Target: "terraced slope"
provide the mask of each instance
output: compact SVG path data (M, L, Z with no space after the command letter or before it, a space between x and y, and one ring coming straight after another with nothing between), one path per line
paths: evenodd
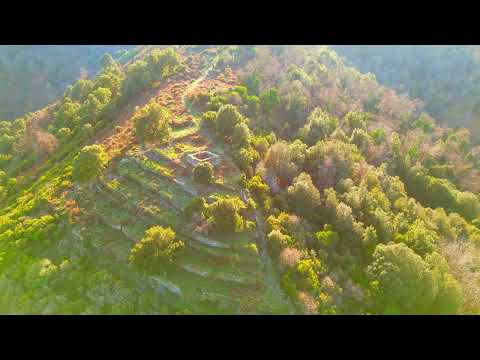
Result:
M228 186L234 187L228 177L224 178L225 184L220 183L205 188L190 181L188 177L183 178L174 174L165 174L158 170L163 168L162 163L151 161L137 148L120 160L118 166L110 168L107 177L111 181L106 183L98 182L93 189L83 189L76 194L80 206L88 215L90 232L94 229L104 232L100 242L93 245L113 260L128 268L126 260L131 246L142 237L144 232L148 227L156 225L172 226L179 238L185 242L186 248L177 261L175 269L162 274L155 274L155 282L160 283L172 293L180 297L196 313L217 313L219 307L228 313L261 313L284 312L282 300L273 299L265 283L265 272L257 250L255 233L245 233L224 237L208 238L182 218L180 211L188 202L191 197L190 192L209 196L227 193ZM189 170L177 165L172 171L182 173ZM236 174L230 174L230 178L234 178ZM160 152L168 149L155 149ZM182 301L176 304L183 306ZM231 172L235 170L231 165Z
M91 244L99 253L118 268L129 269L130 273L135 274L127 262L128 254L133 244L141 239L146 229L155 225L170 226L185 244L185 249L176 262L174 269L151 276L147 282L150 289L160 288L164 297L171 297L170 307L181 309L186 307L196 314L223 313L288 313L285 301L270 285L257 245L257 233L253 231L221 237L206 236L196 224L187 222L181 212L193 196L203 196L208 199L223 194L238 194L240 190L237 185L240 173L221 145L213 143L199 127L198 120L188 113L185 102L186 94L208 86L231 86L227 83L209 78L209 65L201 67L194 55L191 60L189 73L182 80L174 79L145 94L123 114L114 130L100 135L96 143L103 143L113 159L103 180L97 181L94 186L79 188L72 196L80 207L88 227L73 230L72 237L95 239ZM142 105L152 98L171 109L177 120L172 126L172 139L168 145L145 149L136 145L131 118L135 106ZM186 155L202 150L209 150L221 156L221 162L215 169L215 183L208 185L200 185L192 181L192 168L185 160ZM95 232L105 234L97 237Z

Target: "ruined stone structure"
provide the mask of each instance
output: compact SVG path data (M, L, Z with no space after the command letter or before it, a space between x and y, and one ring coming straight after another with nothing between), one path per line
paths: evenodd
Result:
M209 162L214 166L219 164L221 160L221 159L220 155L212 153L213 152L207 151L202 151L195 153L186 155L186 162L192 166L195 166L200 163Z

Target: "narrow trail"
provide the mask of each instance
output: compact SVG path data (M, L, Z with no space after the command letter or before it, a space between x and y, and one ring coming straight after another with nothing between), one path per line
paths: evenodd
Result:
M108 154L113 155L121 152L131 145L136 143L136 139L134 133L134 125L131 119L135 112L135 108L145 106L151 99L155 99L161 105L169 108L173 115L179 116L186 112L185 101L185 93L191 86L200 83L206 74L198 74L201 71L197 56L191 56L192 63L190 66L189 71L185 74L173 77L168 79L157 87L145 90L138 98L138 99L122 110L114 128L106 130L100 134L97 143L103 143Z
M186 99L189 94L198 87L200 83L204 81L208 76L210 72L216 65L218 60L218 56L213 59L213 60L210 65L206 67L206 68L203 72L200 77L198 77L195 81L190 84L184 92L181 98L181 102L186 109Z
M265 234L265 226L262 214L256 209L254 211L254 217L256 225L256 235L260 258L263 264L266 275L267 285L272 292L276 295L278 299L281 299L288 309L288 314L291 315L296 313L295 308L290 299L279 285L280 279L269 254ZM248 200L249 194L248 190L241 190L241 198L246 202Z

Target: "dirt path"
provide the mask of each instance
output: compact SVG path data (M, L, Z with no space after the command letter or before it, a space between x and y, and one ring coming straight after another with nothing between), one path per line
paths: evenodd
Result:
M288 309L288 314L295 314L295 308L290 299L279 285L280 279L269 254L265 235L266 233L263 217L259 210L254 210L254 217L256 225L256 235L259 254L263 264L266 275L266 283L270 290L285 304ZM244 201L247 202L249 195L248 190L241 190L241 196Z
M104 145L107 152L111 155L115 155L123 151L132 144L136 144L136 139L134 133L134 125L131 119L135 112L135 108L145 106L151 99L155 98L159 104L168 108L174 116L179 116L185 113L186 109L184 101L184 97L187 90L199 80L202 81L201 69L197 58L193 57L192 63L186 74L172 77L168 79L157 87L145 90L134 102L129 104L126 108L121 110L121 114L113 127L99 134L96 142Z

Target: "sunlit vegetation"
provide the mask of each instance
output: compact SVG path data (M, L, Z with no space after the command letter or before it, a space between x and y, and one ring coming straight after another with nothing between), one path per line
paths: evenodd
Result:
M53 106L10 122L0 121L0 287L4 294L0 309L20 313L178 313L433 314L479 313L480 303L475 297L479 287L477 259L480 243L479 155L468 130L444 128L419 108L419 103L378 84L374 77L348 67L334 51L326 47L230 46L189 47L150 49L124 62L107 55L101 60L103 68L95 78L78 80ZM217 161L188 162L192 155L208 151L215 153ZM237 76L234 84L225 80L231 72Z

